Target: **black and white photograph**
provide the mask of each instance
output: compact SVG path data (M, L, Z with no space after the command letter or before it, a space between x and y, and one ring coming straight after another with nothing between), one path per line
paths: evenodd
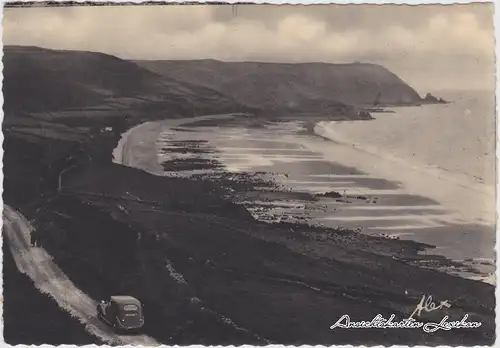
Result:
M114 3L60 2L5 2L3 10L2 35L3 51L3 182L2 273L3 339L8 345L209 346L325 345L380 346L491 346L495 345L496 231L496 139L494 3L488 2L419 5L334 3L308 5L237 3Z

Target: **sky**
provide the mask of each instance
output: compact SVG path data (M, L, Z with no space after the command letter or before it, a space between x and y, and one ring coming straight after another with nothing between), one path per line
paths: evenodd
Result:
M111 6L48 7L4 9L3 45L33 45L47 48L98 51L129 59L201 59L210 58L228 61L303 62L369 62L384 65L421 93L446 89L494 89L494 58L493 5L476 3L464 5L287 5L239 5L235 14L231 5Z

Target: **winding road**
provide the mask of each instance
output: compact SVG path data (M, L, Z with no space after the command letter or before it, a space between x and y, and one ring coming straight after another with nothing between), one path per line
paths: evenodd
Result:
M86 330L108 344L152 346L161 345L151 337L143 335L130 336L117 334L107 325L96 318L96 308L97 302L76 287L53 261L51 256L41 247L30 247L30 234L33 228L25 217L10 207L4 204L3 214L4 230L17 267L20 272L30 277L39 291L48 295L57 302L60 308L65 310L75 317L85 326Z
M124 345L157 346L162 345L151 337L144 335L118 335L112 329L97 318L96 308L97 302L75 286L53 260L46 250L41 247L31 247L30 242L30 235L34 228L24 216L10 206L4 204L3 212L4 230L11 251L18 270L29 277L34 283L36 288L42 293L46 294L56 301L59 306L81 322L89 333L93 334L104 342L113 345ZM136 167L148 171L155 171L157 163L155 156L156 138L152 137L142 138L138 141L133 141L129 144L129 137L142 132L134 132L139 128L147 127L154 133L163 131L159 126L160 122L147 122L131 129L125 133L114 151L114 162L129 166ZM209 115L193 118L177 119L161 123L169 127L179 125L186 122L214 118L228 118L234 115ZM145 132L150 136L152 132Z

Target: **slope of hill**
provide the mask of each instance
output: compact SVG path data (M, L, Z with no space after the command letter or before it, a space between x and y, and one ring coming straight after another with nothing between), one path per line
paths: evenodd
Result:
M230 109L241 111L239 105L231 98L203 86L195 86L156 74L133 63L107 54L93 52L52 50L35 47L13 46L5 46L4 51L4 83L5 111L47 112L94 107L112 103L123 103L124 99L127 105L148 102L164 102L186 108L203 107L215 111Z
M227 95L234 97L237 101L254 106L275 107L280 105L295 106L309 106L313 100L326 104L372 105L376 99L382 105L408 105L419 104L422 100L415 90L390 71L379 65L359 63L345 64L310 63L294 64L246 62L222 62L214 60L195 60L191 61L136 61L137 64L164 76L187 82L212 88Z
M148 112L155 111L176 112L185 116L193 114L260 110L271 111L327 112L345 114L355 117L350 106L372 105L376 99L380 105L389 104L409 105L422 103L420 96L397 76L381 66L370 64L332 64L318 63L288 64L247 62L229 63L212 60L184 61L127 61L107 54L91 52L52 50L35 47L5 46L4 51L4 83L5 109L7 117L11 112L49 112L103 107L122 108L139 107Z

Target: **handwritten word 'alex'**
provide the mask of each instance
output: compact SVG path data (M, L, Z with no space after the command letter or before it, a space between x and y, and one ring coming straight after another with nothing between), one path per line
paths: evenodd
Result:
M451 304L446 300L445 301L441 301L439 305L437 305L433 301L432 296L428 295L430 296L423 295L420 301L413 312L408 318L408 319L412 319L414 315L420 316L423 312L421 311L430 312L438 310L445 308L450 308Z

